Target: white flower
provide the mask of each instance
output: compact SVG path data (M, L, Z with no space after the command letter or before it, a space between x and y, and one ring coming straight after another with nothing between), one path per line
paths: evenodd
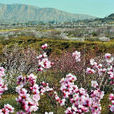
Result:
M97 81L91 81L91 86L95 88L99 85L98 84Z
M95 61L94 59L90 59L90 64L93 65L94 65Z

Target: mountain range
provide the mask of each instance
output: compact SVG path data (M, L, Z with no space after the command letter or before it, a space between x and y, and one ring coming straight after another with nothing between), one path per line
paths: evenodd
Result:
M60 10L53 8L42 8L29 5L19 4L0 4L0 23L15 23L19 22L23 23L31 21L44 22L48 22L52 21L59 22L64 22L80 20L89 19L95 19L96 17L88 15L82 14L74 14L70 13Z

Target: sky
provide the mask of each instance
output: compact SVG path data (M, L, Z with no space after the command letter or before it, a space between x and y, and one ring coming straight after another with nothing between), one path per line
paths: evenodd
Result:
M72 13L81 14L86 14L98 17L105 17L111 14L112 13L114 13L114 0L0 0L0 3L11 4L16 4L14 3L23 4L27 4L37 6L43 8L45 7L54 8L65 11Z

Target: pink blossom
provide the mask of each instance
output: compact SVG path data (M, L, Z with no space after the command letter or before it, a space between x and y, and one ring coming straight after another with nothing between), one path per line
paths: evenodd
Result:
M109 105L111 113L112 112L114 112L114 94L110 94L109 96L109 100L110 100L112 104L110 105Z
M81 54L79 53L81 52L76 51L72 53L72 56L75 57L76 62L82 61L80 59Z
M96 69L97 65L97 64L94 59L90 59L90 65L94 66Z
M114 59L111 55L110 53L106 53L105 56L106 62L108 63L112 63Z
M111 58L111 54L110 53L106 53L105 55L105 59L110 59Z
M5 69L2 67L0 67L0 77L4 76L5 74Z
M43 68L47 69L51 68L51 62L47 59L49 58L45 58L39 61L39 65Z
M42 49L46 49L48 46L48 44L45 44L41 46Z
M110 106L110 111L113 112L114 112L114 105L110 105L109 108Z
M90 74L94 74L95 72L95 70L90 68L87 68L86 71L86 73Z
M6 105L5 103L4 108L0 109L0 114L5 114L14 113L14 109L11 105L7 104Z

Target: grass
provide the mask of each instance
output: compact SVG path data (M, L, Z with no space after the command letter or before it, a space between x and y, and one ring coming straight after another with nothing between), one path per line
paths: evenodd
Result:
M0 109L3 108L4 104L8 104L12 105L15 109L15 113L13 114L16 114L17 111L20 110L20 106L16 101L16 99L17 95L15 94L6 94L1 96L3 97L0 99Z
M112 114L109 110L109 106L110 102L109 99L109 94L105 94L105 95L101 101L102 110L101 114Z

